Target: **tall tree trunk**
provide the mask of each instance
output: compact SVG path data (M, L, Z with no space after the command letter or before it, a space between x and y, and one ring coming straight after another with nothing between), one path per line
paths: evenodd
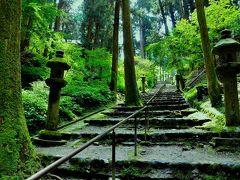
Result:
M180 18L184 18L184 11L183 4L183 0L179 0L179 10Z
M93 1L95 0L90 0L90 5L89 7L88 18L87 33L87 37L86 41L87 39L86 45L85 45L87 49L91 50L92 48L93 34L92 30L93 28L93 19L92 15L93 11L93 6L95 2Z
M144 23L143 25L144 21L143 23L143 18L141 15L139 18L140 32L140 48L141 58L143 58L144 60L145 56L144 47L145 43L144 36Z
M175 16L174 7L172 3L169 3L169 11L172 24L173 28L177 27L176 26L176 21Z
M159 0L160 11L163 19L163 21L165 28L165 34L169 34L169 31L166 18L163 3L162 5L162 0Z
M125 101L126 105L133 105L137 106L141 104L140 99L139 91L138 90L136 79L135 68L133 50L133 46L132 33L130 15L130 9L129 0L122 0L122 12L123 26L123 30L124 50L124 64L125 84L125 94L126 96Z
M189 7L188 2L189 4L188 0L183 0L183 5L184 13L183 17L184 16L183 18L185 19L189 19L189 14L190 16L189 11Z
M33 167L37 165L37 163L32 161L35 155L30 139L26 124L22 102L21 95L20 61L20 28L21 6L21 0L1 0L0 3L0 74L0 143L0 172L1 176L7 176L22 175L24 170L26 173L30 173L30 170L37 170Z
M95 31L94 40L93 49L97 49L95 48L99 47L99 38L100 24L101 23L97 22L95 24Z
M118 68L118 61L119 47L118 43L119 39L119 20L120 14L121 0L116 0L115 7L114 25L113 40L113 47L112 64L111 80L110 85L110 90L116 93L117 91L117 86Z
M32 16L29 16L27 15L23 17L23 29L21 33L21 51L23 51L29 47L30 46L30 42L31 32L33 24L33 20Z
M61 17L60 16L56 16L54 27L54 31L56 32L60 32L61 22ZM58 7L57 7L59 11L63 9L64 5L64 0L59 0Z
M191 13L193 13L196 7L195 6L194 0L189 0L190 10Z
M201 0L196 0L197 17L198 19L201 37L203 53L204 53L205 64L207 80L208 84L208 91L211 103L213 107L219 106L221 103L222 102L217 78L213 61L213 56L211 52L211 50L208 32L205 14L204 7L204 2Z

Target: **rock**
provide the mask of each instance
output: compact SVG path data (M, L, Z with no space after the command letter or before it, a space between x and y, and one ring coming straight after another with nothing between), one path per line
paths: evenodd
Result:
M141 155L145 155L146 153L145 149L144 151L143 149L140 153Z
M188 147L184 147L183 146L182 151L189 151L191 149Z

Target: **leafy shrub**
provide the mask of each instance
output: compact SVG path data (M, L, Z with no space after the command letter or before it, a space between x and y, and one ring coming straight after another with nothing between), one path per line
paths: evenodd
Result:
M156 70L156 66L153 61L151 61L147 59L142 59L139 57L135 57L136 70L136 74L138 82L138 87L141 87L141 76L144 75L145 75L146 79L146 86L147 88L151 88L155 86L156 78L156 74L157 74Z
M21 57L21 62L22 66L21 70L22 84L23 87L31 87L31 85L30 85L32 82L45 79L49 75L50 69L45 66L46 62L46 58L41 55L37 54L39 53L28 52L24 52Z
M30 133L34 133L39 130L42 129L45 125L47 117L47 112L48 100L49 88L44 84L46 83L42 81L38 81L31 84L32 85L32 89L27 90L23 90L22 95L23 99L23 103L25 111L25 116L27 120L27 123ZM76 116L76 115L80 115L82 113L83 109L79 104L76 104L76 102L75 98L67 96L62 96L60 100L60 110L59 112L60 116L60 120L67 121L69 121L77 117Z
M81 115L82 111L83 113L84 108L83 108L78 104L76 103L75 98L68 96L62 96L60 102L60 119L65 121L69 121L75 119L77 115Z
M125 92L125 88L124 75L124 64L123 63L119 63L118 71L118 75L117 86L118 91L124 93Z
M36 131L41 130L39 129L45 126L46 119L47 105L48 93L48 89L45 84L44 82L39 81L37 82L32 83L32 90L23 90L22 95L24 108L25 112L25 116L27 120L27 123L30 133L34 133Z
M198 100L196 99L197 97L197 90L195 87L186 92L184 92L184 96L191 105L194 106L196 102L194 102Z
M142 59L139 57L135 57L135 66L137 83L139 88L140 88L141 90L142 86L141 76L144 75L146 76L146 88L151 88L155 86L156 80L156 66L154 62L147 59ZM125 85L124 80L124 65L122 61L120 64L119 62L118 75L118 91L123 92L124 92Z
M106 82L104 81L92 80L94 81L86 82L74 81L69 84L64 91L66 94L70 94L75 100L74 101L82 107L87 109L97 107L105 104L115 100L114 98L114 94L110 91Z

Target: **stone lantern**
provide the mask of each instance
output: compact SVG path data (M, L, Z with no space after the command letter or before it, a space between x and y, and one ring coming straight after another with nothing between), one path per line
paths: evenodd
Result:
M142 93L145 93L145 88L146 76L144 74L141 76L142 82Z
M47 118L46 129L52 131L58 130L57 129L59 117L59 106L61 89L67 85L67 82L63 79L64 77L64 71L70 69L70 67L67 63L63 61L64 52L62 51L57 51L56 53L56 57L52 60L48 62L47 62L46 66L50 68L51 69L50 78L46 79L46 83L50 88L48 106Z
M219 77L220 77L220 81L223 83L224 93L225 114L226 120L226 125L229 126L233 126L240 125L239 104L237 86L237 79L236 75L240 72L240 60L238 56L238 54L240 50L240 43L239 43L235 40L231 38L231 31L229 30L225 30L221 32L221 40L214 46L213 53L215 55L216 63L216 71Z
M176 74L175 76L176 82L176 86L177 90L180 90L180 83L181 75L180 74Z

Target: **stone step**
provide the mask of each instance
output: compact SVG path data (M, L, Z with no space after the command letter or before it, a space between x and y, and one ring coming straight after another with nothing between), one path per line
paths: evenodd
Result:
M149 110L154 110L152 109L157 110L182 110L188 108L189 108L189 104L185 103L183 104L179 105L181 104L164 105L149 105L147 106ZM114 107L111 109L115 109L119 111L133 111L141 109L143 107L139 107L133 106L134 107L120 106L116 106L118 107Z
M156 105L173 105L177 104L175 105L179 104L182 105L180 104L185 104L186 102L186 100L185 99L177 100L170 100L166 99L168 100L164 99L166 100L154 100L148 103L149 105L153 105L151 104ZM118 106L124 106L125 108L125 104L123 103L119 103ZM146 105L146 102L145 103Z
M153 99L155 100L185 100L182 96L176 97L171 97L165 96L167 97L159 97Z
M167 97L156 97L153 99L151 100L153 101L157 101L155 100L161 101L165 101L170 100L174 101L172 100L185 100L182 96L176 97L169 97L165 96ZM148 97L147 99L144 99L142 100L146 102L149 101Z
M180 104L184 104L187 102L184 100L178 101L174 101L168 100L170 101L152 101L147 104L152 105L152 104L155 105L175 105L176 103L176 105Z
M153 100L150 102L147 103L157 103L162 104L160 103L165 104L166 103L167 104L182 103L186 103L186 100L184 99L157 99ZM146 101L143 103L145 104L148 102Z
M151 126L152 127L157 128L155 127L162 128L169 128L174 129L174 128L178 129L183 128L187 128L195 126L200 126L207 122L212 121L209 119L204 119L196 120L198 119L180 118L149 118L149 123ZM118 123L122 120L121 118L117 118L115 119L105 119L101 120L97 119L86 120L83 122L87 123L92 126L107 126L114 125ZM144 117L140 119L137 119L137 124L140 125L144 126L146 122ZM126 125L130 125L133 126L134 124L134 118L133 118L126 122Z
M182 110L159 110L149 111L148 115L149 117L156 116L160 116L169 117L178 117L180 118L184 116L187 116L197 111L195 110L191 110L186 109ZM102 112L102 114L112 117L127 117L133 114L136 111L126 111L128 112L122 111L116 111L112 112ZM145 112L143 111L139 113L138 116L139 117L145 116Z
M213 137L217 137L218 135L217 133L213 133L213 132L203 130L191 128L187 129L166 129L150 128L148 131L146 138L147 141L155 143L159 142L178 141L209 141ZM100 134L106 131L110 126L108 128L107 126L103 127L90 126L86 126L86 127L82 129L69 132L63 132L62 135L63 139L79 139L88 140L95 137ZM134 137L134 128L130 127L126 128L118 128L115 130L116 136L116 141L119 143L133 141ZM145 131L144 127L140 126L139 126L137 131L137 135L138 141L145 141ZM111 141L112 136L113 135L109 134L103 138L103 143L104 141L108 142Z
M217 137L213 137L213 139L212 139L214 147L223 146L238 147L239 149L240 145L240 138L229 138Z
M138 148L138 157L133 156L134 146L124 146L120 145L116 147L116 177L120 179L208 179L206 178L215 179L228 179L235 180L239 179L240 173L240 152L230 153L225 153L217 152L209 146L199 147L192 147L191 145L177 146L174 145L170 146L142 146ZM62 165L52 173L61 177L66 177L62 179L91 179L95 178L100 179L107 179L111 177L112 168L111 161L112 148L104 145L91 145L89 148L78 154L72 159L66 163ZM37 151L41 153L41 161L48 164L73 151L76 148L69 146L58 146L60 147L46 148L37 148Z

